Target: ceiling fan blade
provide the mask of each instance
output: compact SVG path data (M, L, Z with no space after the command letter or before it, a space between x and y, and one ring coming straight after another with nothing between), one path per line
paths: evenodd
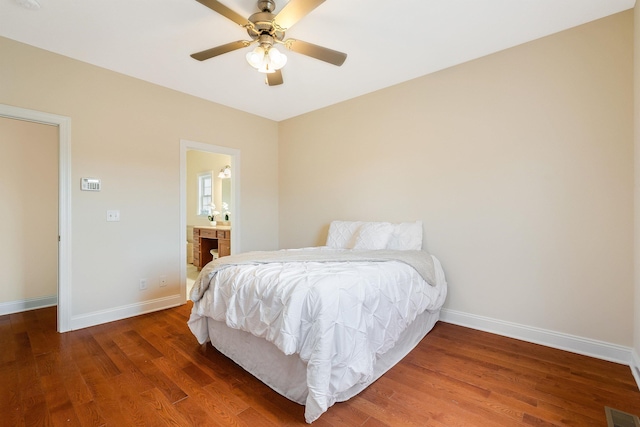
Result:
M337 66L341 66L347 58L347 54L320 46L299 40L290 39L285 41L285 44L287 48L293 51Z
M266 76L266 81L269 86L274 86L279 85L283 83L283 79L282 75L281 70L277 69L274 73L267 73Z
M247 19L221 3L215 0L196 0L200 3L208 7L214 11L220 14L241 26L244 26L248 24L248 20Z
M243 40L229 43L196 53L192 54L191 57L197 60L202 61L242 48L247 46L251 43Z
M274 20L283 30L289 29L290 28L301 19L325 1L326 0L291 0L277 15Z

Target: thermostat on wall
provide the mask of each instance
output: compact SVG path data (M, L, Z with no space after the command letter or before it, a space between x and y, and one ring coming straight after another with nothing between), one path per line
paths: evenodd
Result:
M81 181L81 190L86 191L100 191L101 187L101 183L100 179L92 178L82 178Z

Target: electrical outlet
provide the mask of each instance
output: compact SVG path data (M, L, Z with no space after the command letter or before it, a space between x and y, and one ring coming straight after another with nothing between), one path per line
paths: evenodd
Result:
M116 222L120 221L120 211L118 210L107 210L107 214L106 219L108 222Z
M166 287L167 285L167 276L160 276L159 279L159 286L162 287Z
M144 278L139 280L139 289L142 290L146 290L148 286L148 279Z

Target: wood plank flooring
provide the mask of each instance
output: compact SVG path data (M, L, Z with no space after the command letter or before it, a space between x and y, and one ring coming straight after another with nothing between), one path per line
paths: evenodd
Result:
M200 347L186 325L191 303L180 307L64 334L55 332L56 310L51 308L0 316L0 426L304 426L304 408L280 396L208 345ZM319 426L532 426L606 426L604 405L640 416L640 394L629 367L439 322L428 336L400 363L362 393L347 402L337 404L312 425Z

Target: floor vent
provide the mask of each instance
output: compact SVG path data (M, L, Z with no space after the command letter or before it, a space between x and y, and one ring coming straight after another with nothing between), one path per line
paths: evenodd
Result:
M607 420L608 427L640 427L640 420L637 416L618 410L609 407L605 407L605 411Z

